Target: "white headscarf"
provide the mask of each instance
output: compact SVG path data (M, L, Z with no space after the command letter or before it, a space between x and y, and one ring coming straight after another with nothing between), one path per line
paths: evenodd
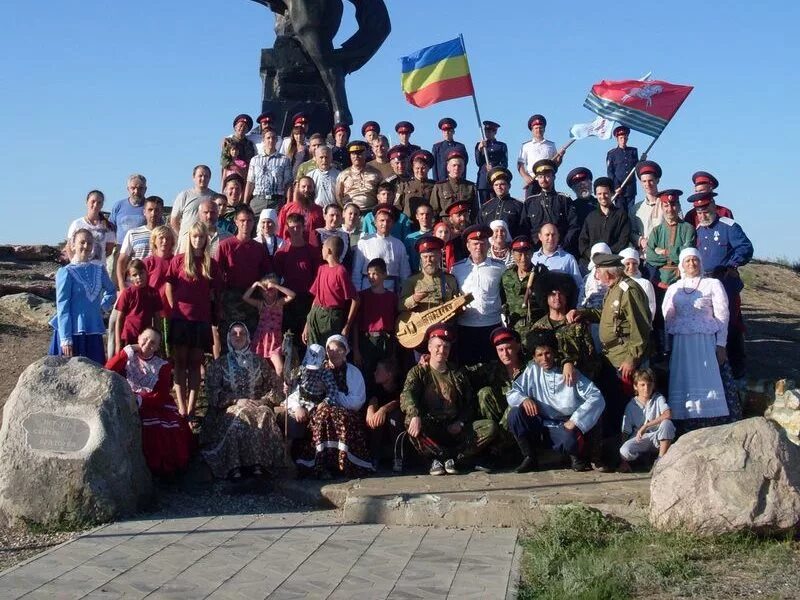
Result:
M505 239L507 243L511 243L512 239L510 235L509 228L505 220L499 220L493 220L489 225L490 229L492 229L493 233L495 229L502 227L505 232Z
M266 220L272 220L277 226L278 220L278 215L276 209L263 209L260 214L259 223Z
M606 243L600 242L595 244L591 247L590 254L590 260L597 254L611 254L612 252L610 247ZM595 265L592 259L589 262L588 269L591 271L595 269Z
M682 278L687 278L686 273L683 265L684 259L690 256L696 256L700 264L700 275L697 276L702 276L703 270L703 266L701 257L699 251L693 247L689 247L682 250L679 255L679 262L678 264L680 273Z

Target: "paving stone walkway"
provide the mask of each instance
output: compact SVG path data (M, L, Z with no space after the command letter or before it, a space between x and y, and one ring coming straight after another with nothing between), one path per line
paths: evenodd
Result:
M515 598L519 556L518 531L512 528L448 528L388 526L377 524L341 524L335 510L261 515L204 516L179 519L129 520L104 526L0 574L0 596L5 599L115 598L236 599L413 599L500 599Z

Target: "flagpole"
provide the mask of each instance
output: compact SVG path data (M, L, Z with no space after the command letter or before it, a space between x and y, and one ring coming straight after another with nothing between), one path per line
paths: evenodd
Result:
M487 173L489 162L488 151L486 145L486 140L482 122L480 115L475 92L474 80L472 83L472 97L476 116L482 142L483 142L483 152L486 163ZM465 60L470 77L472 79L469 63L464 40L463 34L459 34L459 37L464 53Z

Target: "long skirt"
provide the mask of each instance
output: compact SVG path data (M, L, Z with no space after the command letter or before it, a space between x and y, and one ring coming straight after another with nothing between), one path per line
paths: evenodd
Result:
M281 433L276 423L275 416L271 408L263 405L243 407L234 404L223 413L206 421L205 425L211 429L208 433L209 445L202 450L202 455L215 477L224 478L235 468L259 466L265 470L274 472L284 467L284 448Z
M299 466L314 470L318 475L326 471L350 477L361 477L374 471L369 452L365 426L360 412L354 412L338 406L322 403L313 411L308 423L308 428L311 439L304 440L296 461Z
M144 403L139 410L142 426L142 449L148 466L153 474L159 476L170 476L181 470L186 468L190 459L193 440L192 434L187 421L184 417L180 416L174 403L170 397L170 402L159 405L152 402Z
M721 417L728 416L729 412L725 396L725 392L715 352L715 336L710 334L679 334L673 336L673 346L670 363L669 392L668 403L672 412L672 418L676 420L687 419Z
M106 361L102 334L76 334L72 336L73 350L73 357L82 356L94 361L103 366ZM57 329L54 329L48 354L55 356L62 356L61 341Z

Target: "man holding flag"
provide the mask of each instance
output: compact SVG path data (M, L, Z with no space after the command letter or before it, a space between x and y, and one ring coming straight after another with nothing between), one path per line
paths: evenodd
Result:
M617 142L617 147L609 151L607 155L607 176L613 181L614 191L618 192L617 206L629 213L635 202L636 190L636 182L633 177L623 186L626 176L635 166L639 160L638 149L627 145L630 132L630 128L624 125L619 125L613 129L613 135Z

